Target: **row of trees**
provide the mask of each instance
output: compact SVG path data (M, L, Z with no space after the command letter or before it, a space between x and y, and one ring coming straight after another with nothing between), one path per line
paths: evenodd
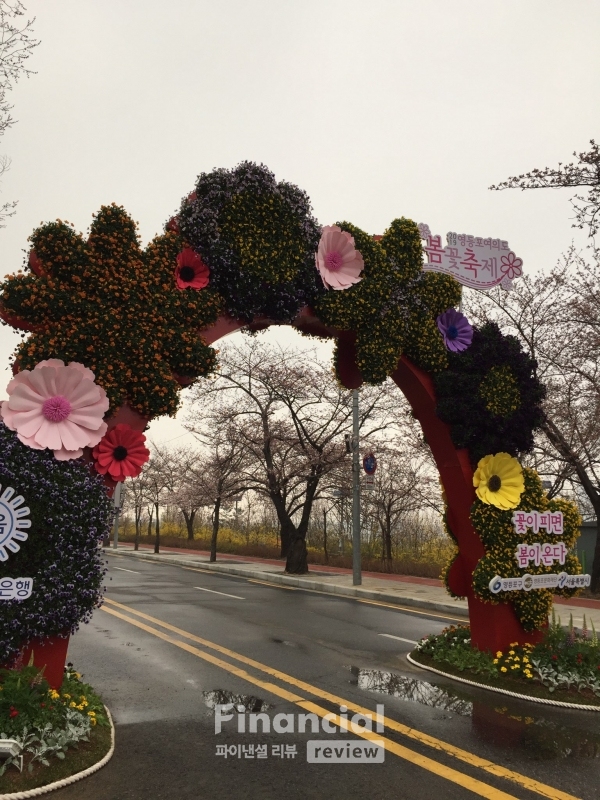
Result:
M160 546L160 506L173 506L181 510L191 539L195 518L201 508L210 507L212 522L211 560L215 560L222 509L245 492L260 502L269 501L276 513L283 558L289 572L301 573L307 570L306 537L315 509L328 511L326 502L351 491L351 462L345 447L345 434L352 430L352 394L337 383L330 368L310 353L262 346L254 338L245 346L227 346L220 352L222 367L217 377L193 387L185 424L198 445L194 448L154 448L153 456L142 475L127 484L128 505L135 520L137 537L142 531L142 515L153 516L156 535L155 550ZM367 505L381 535L383 559L392 559L392 536L402 517L426 507L439 511L440 497L439 486L431 471L429 450L423 442L416 423L392 385L364 388L361 392L359 428L363 450L376 449L380 465L376 487Z

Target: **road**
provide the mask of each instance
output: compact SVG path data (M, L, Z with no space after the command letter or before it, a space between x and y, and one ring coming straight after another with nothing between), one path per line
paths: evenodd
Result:
M258 800L281 798L368 798L372 800L459 800L481 797L497 800L539 798L597 800L600 796L600 715L529 704L454 683L413 667L406 659L414 641L455 621L443 615L278 586L196 569L110 557L105 607L70 641L69 658L102 695L116 722L116 753L107 766L86 781L53 793L56 800L193 800L206 797ZM367 718L354 718L355 732L334 726L358 713L374 715L383 704L383 733L374 716L370 733ZM221 733L215 733L215 705L235 704L231 718L221 721ZM331 763L337 751L360 759L359 763ZM309 748L326 763L307 763ZM299 732L301 714L309 714L305 732ZM385 753L371 741L384 741ZM218 716L228 717L228 706Z

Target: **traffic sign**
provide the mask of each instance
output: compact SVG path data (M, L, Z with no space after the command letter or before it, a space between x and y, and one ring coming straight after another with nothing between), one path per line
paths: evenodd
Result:
M369 475L374 475L376 471L377 467L377 461L374 454L371 452L364 456L363 461L363 467L365 472Z

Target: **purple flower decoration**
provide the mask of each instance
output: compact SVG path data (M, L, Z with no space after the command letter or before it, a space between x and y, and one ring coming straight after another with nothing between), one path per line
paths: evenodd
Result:
M460 352L465 350L471 345L473 337L473 329L464 315L453 308L452 307L438 316L436 320L437 326L441 333L445 344L448 350L455 352Z

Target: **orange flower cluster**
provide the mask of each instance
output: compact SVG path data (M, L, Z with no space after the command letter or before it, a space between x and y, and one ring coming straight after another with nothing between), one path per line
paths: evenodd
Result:
M169 232L154 238L145 249L141 249L135 224L122 207L114 205L102 207L93 220L87 240L62 221L46 224L36 230L30 238L32 249L26 271L8 277L0 286L0 313L9 323L33 333L17 348L16 357L18 369L31 369L41 360L51 358L81 362L94 371L98 383L105 389L110 401L110 414L126 402L136 411L149 418L177 412L181 384L208 374L214 369L217 353L198 336L197 331L213 323L223 308L223 299L209 286L201 290L177 288L175 277L178 256L186 244L176 232Z

